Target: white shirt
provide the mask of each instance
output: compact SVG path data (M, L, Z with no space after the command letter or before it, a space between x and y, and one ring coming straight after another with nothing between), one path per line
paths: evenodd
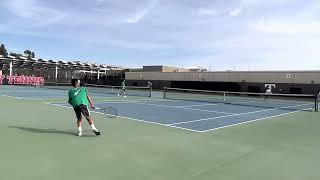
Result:
M272 94L272 93L271 89L267 89L266 92L266 94Z

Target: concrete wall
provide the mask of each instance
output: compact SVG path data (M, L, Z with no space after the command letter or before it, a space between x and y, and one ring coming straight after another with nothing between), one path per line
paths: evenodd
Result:
M167 73L161 72L126 72L126 80L161 80L184 81L196 81L219 82L245 82L268 83L292 83L315 84L320 84L320 71L311 71L291 72L287 71L259 72L258 71L254 72L235 72L229 71L231 72L165 72Z

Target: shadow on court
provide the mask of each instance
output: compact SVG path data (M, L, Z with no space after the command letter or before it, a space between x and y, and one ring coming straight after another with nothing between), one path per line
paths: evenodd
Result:
M63 134L67 135L76 136L75 132L65 131L54 129L42 129L26 127L18 126L8 126L8 128L17 129L28 132L40 134ZM85 134L81 137L96 137L96 135L85 135Z

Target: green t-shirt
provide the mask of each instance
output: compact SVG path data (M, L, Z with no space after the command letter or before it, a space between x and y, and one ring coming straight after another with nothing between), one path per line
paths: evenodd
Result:
M69 99L69 103L74 107L81 105L86 105L87 107L89 103L87 97L87 91L85 87L80 87L78 88L74 88L68 91L70 92L68 93Z

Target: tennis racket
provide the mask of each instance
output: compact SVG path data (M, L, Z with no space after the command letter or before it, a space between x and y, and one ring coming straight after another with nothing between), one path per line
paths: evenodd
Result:
M103 114L109 118L116 118L118 115L117 110L115 108L111 107L105 107L101 108L95 107L94 109L101 111Z

